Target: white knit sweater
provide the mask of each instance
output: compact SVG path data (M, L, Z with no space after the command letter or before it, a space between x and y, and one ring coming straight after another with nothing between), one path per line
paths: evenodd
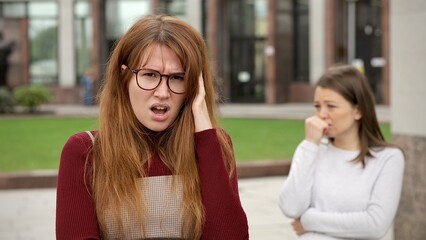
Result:
M279 205L283 213L289 218L300 218L306 233L297 239L378 239L384 235L392 223L398 207L401 191L404 168L404 156L398 148L386 148L373 153L374 157L367 159L365 168L359 163L350 162L357 156L360 151L350 151L339 149L330 144L320 144L319 146L305 140L299 144L293 158L290 173L284 184L279 197Z

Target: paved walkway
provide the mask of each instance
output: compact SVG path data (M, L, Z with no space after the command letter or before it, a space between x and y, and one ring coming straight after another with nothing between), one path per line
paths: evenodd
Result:
M285 180L284 176L280 177L267 177L261 178L241 179L239 182L239 188L241 201L247 215L249 224L250 239L259 240L287 240L294 239L296 235L294 233L290 224L292 220L284 216L278 206L278 195L281 187Z
M51 188L49 189L4 190L0 190L0 240L46 240L55 239L55 222L56 190ZM291 226L291 219L287 218L283 215L278 207L278 194L281 187L286 178L285 176L278 176L274 177L251 178L239 180L239 188L241 201L248 217L250 236L250 240L287 240L294 239L295 235ZM389 233L383 240L392 240L393 236Z
M23 239L27 240L36 239L44 240L55 239L55 222L56 190L49 187L49 189L2 190L0 192L0 240L14 240ZM295 236L291 229L290 220L282 215L277 204L279 190L286 177L266 177L264 178L241 179L239 183L241 201L248 217L250 232L250 239L259 240L291 239Z
M259 118L282 119L304 119L314 114L314 106L310 103L292 103L290 104L278 104L274 105L258 104L223 104L219 105L219 113L222 117L237 118L243 117L246 118ZM44 111L51 112L55 115L60 116L96 116L99 110L97 106L90 107L79 105L43 105L40 109ZM391 115L389 106L379 105L375 108L380 122L390 122Z

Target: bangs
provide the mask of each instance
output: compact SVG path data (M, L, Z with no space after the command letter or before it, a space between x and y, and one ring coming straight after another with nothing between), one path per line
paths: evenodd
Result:
M141 68L145 67L151 58L151 57L156 46L160 47L161 53L162 56L163 54L163 47L166 47L172 50L174 54L178 57L180 64L184 70L185 76L188 71L188 67L186 63L185 58L186 57L182 56L181 51L174 46L170 46L169 44L152 42L153 43L148 44L139 51L138 56L140 56L140 59L139 59L137 64L137 68ZM164 64L164 57L162 57L163 61L163 66Z
M156 43L152 42L146 45L147 46L142 47L138 53L138 57L139 55L140 57L135 64L136 65L134 69L137 69L145 67L151 58L154 48L156 45Z

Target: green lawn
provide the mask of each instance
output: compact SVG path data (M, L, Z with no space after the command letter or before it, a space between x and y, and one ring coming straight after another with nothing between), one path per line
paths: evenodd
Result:
M83 118L58 119L58 118L18 118L14 119L0 119L0 171L21 171L41 169L57 169L61 150L68 137L75 132L88 130L94 128L97 124L95 119Z
M0 171L20 171L54 169L58 168L60 153L62 148L68 137L74 133L87 130L96 129L97 123L96 119L92 118L26 118L4 119L0 119ZM233 141L237 162L257 160L271 160L290 159L296 146L304 138L303 121L291 120L240 119L221 119L222 125L230 135ZM386 138L390 139L390 130L389 125L381 125Z
M222 125L230 135L233 141L235 153L237 161L264 160L290 159L297 145L304 138L304 122L296 120L276 120L254 119L222 119Z

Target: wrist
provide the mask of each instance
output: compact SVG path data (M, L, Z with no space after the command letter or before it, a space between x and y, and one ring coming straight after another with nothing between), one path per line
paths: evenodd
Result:
M321 141L320 137L319 139L315 138L305 137L305 140L316 145L319 145Z
M195 132L200 132L208 129L212 129L212 124L211 124L209 119L205 119L201 120L195 121Z

